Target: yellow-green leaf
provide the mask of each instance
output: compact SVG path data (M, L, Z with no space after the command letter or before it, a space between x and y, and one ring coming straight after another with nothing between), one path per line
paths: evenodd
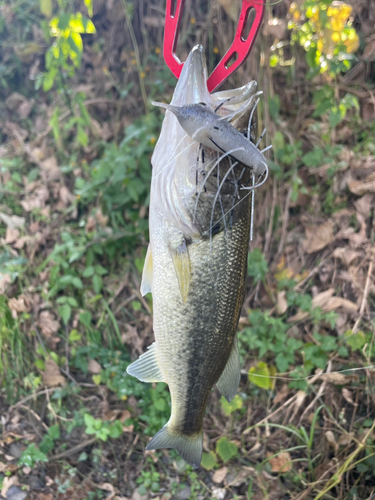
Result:
M217 461L215 453L211 451L212 452L207 453L203 453L202 457L201 466L207 470L212 470L215 466L217 463Z
M52 14L52 10L53 6L52 0L41 0L39 1L40 11L45 17L50 18Z
M96 385L100 385L101 381L101 375L99 374L95 375L92 376L93 381Z
M220 457L224 463L228 462L229 460L237 454L238 448L237 450L237 445L233 442L229 441L226 437L221 437L218 441L216 445L216 452Z
M241 397L240 397L237 393L231 402L229 402L222 396L220 400L222 407L223 410L226 416L230 415L232 413L237 410L242 408L243 404Z
M272 381L270 378L270 372L267 364L263 362L259 362L256 366L250 368L248 375L249 381L261 388L266 389L270 389L272 386Z
M88 14L91 18L93 15L93 9L92 0L84 0L84 2L88 12Z
M76 46L81 53L83 49L83 45L81 36L79 33L72 31L70 35Z

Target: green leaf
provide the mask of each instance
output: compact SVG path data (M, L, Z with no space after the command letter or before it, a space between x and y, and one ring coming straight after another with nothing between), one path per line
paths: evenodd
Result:
M226 416L230 415L232 413L237 410L242 408L243 404L243 401L239 395L238 394L231 400L233 401L229 402L222 396L220 400L222 407L223 410Z
M103 266L99 265L95 265L95 273L100 275L104 275L108 273L107 268L106 270Z
M98 375L93 375L92 377L93 379L93 383L94 381L95 385L100 385L102 378L100 374L96 374Z
M101 290L103 285L103 281L100 275L94 275L92 279L93 287L96 294L99 294Z
M39 0L39 3L40 11L45 17L50 18L52 14L52 9L53 7L52 0Z
M160 398L156 400L154 404L156 409L160 411L164 411L166 406L166 404L165 399L161 398Z
M88 266L84 271L82 275L85 278L92 277L94 274L94 266Z
M360 349L364 346L366 342L366 338L365 334L361 331L356 332L358 333L353 333L351 329L344 334L347 338L347 343L352 350L355 351Z
M71 315L71 307L69 304L65 304L58 308L58 311L63 320L64 324L67 325L70 319Z
M212 452L207 453L203 453L202 457L201 466L207 470L211 470L217 465L217 461L215 453L211 451Z
M248 375L249 381L261 388L266 389L270 389L272 386L272 381L270 378L270 373L268 365L264 362L259 362L256 366L250 368Z
M83 284L80 278L78 277L73 277L72 282L73 286L79 289L83 289Z
M48 431L49 436L53 439L56 440L60 438L60 429L58 425L56 424L52 426L51 426Z
M88 311L84 311L80 313L79 318L80 322L84 324L86 327L90 327L91 325L92 320L92 316L90 312Z
M70 306L74 307L78 307L78 305L77 300L73 297L67 297L67 302L68 302Z
M76 330L78 329L73 329L69 334L69 342L73 343L74 342L79 341L81 338L81 334Z
M237 450L237 446L235 443L231 442L225 437L221 437L217 442L216 447L216 452L225 464L227 462L233 457L237 454L238 448Z
M48 462L48 459L46 455L38 449L34 443L32 443L23 451L18 463L21 465L33 468L37 462Z
M45 364L44 360L40 359L37 359L34 363L37 368L41 370L45 370Z
M118 420L117 420L110 426L109 431L109 436L112 438L116 438L120 437L123 432L123 430L122 423Z

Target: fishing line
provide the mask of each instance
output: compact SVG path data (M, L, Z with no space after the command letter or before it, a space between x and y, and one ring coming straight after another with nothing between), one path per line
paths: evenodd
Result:
M218 187L218 190L215 196L212 209L210 223L211 227L215 227L213 226L212 226L214 214L215 204L216 206L217 199L226 179L230 173L239 162L237 161L230 167L224 176L223 179ZM210 252L212 249L212 229L210 232ZM226 232L225 214L224 215L224 224L225 230ZM223 208L221 203L222 213L224 213L224 212Z
M375 365L369 365L369 366L353 368L349 369L344 369L339 371L329 372L323 372L320 374L315 374L304 377L292 378L294 377L289 377L271 376L252 373L250 375L253 377L265 378L270 379L288 381L290 382L295 381L306 381L312 378L330 375L363 370L370 369L374 369ZM294 373L292 372L285 372L288 373Z
M253 190L263 185L266 181L268 177L268 168L267 164L265 164L266 168L266 172L264 180L254 186L254 187L243 188L241 189L245 189L250 191L237 203L227 212L224 215L224 216L219 219L215 222L214 226L219 223L222 219L224 217L232 210L241 203L250 195ZM212 227L208 228L211 232L212 228Z
M164 166L161 171L155 174L155 178L159 176L165 169L165 168L183 153L189 149L193 144L196 144L196 142L193 142L190 144L174 157L171 158ZM189 134L185 134L177 145L175 149L171 154L172 155L176 152L178 148L188 135Z
M227 156L231 154L236 151L240 151L240 150L244 151L244 147L240 147L238 148L234 148L224 154L215 162L213 166L208 173L200 187L196 201L194 210L193 223L195 223L195 220L198 203L201 193L209 177L218 163ZM224 218L225 216L227 214L224 214ZM222 220L223 216L222 218L219 220Z

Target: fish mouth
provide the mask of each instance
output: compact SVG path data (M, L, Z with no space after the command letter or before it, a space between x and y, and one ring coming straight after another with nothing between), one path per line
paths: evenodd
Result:
M210 95L207 88L207 70L206 61L202 45L198 44L190 52L183 66L171 103L173 105L180 106L202 102L209 102L210 98Z

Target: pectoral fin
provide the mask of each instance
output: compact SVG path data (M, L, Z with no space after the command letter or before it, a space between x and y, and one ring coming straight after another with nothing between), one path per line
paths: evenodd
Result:
M129 365L127 369L127 373L137 378L143 382L163 382L163 378L157 361L155 343L149 346L147 351L140 356L136 361Z
M240 363L238 345L237 333L233 339L233 343L231 353L223 372L220 377L217 383L217 386L219 390L224 397L229 402L233 399L237 391L239 385L240 377Z
M153 267L152 256L151 246L149 244L145 260L142 276L142 281L140 289L142 297L148 293L152 292L152 271Z
M191 271L190 260L188 252L187 244L185 239L183 239L180 245L175 249L171 249L172 258L177 277L178 282L182 300L183 303L185 303L187 298L190 283L191 275Z

